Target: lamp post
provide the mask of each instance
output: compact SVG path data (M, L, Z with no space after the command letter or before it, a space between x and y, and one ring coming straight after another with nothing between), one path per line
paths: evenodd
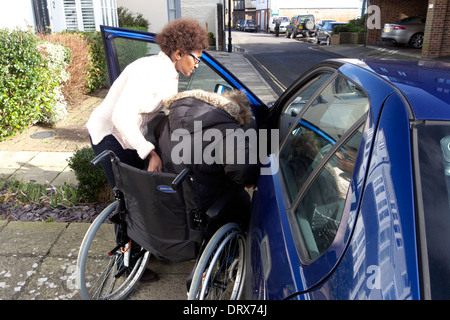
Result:
M232 53L232 45L231 28L231 0L228 0L228 26L229 30L228 47L228 52Z

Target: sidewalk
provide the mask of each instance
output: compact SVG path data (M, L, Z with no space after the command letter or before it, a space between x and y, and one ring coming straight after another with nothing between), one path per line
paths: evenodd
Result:
M82 223L56 223L5 221L0 221L0 300L77 300L81 298L76 288L75 276L77 255L82 240L90 224ZM107 90L102 90L95 95L87 97L75 110L70 110L68 118L53 128L48 128L37 126L32 127L10 140L0 143L0 177L58 185L66 182L76 184L76 179L67 164L67 160L76 149L90 144L85 124L94 108L103 100ZM152 260L149 267L160 275L160 280L153 283L139 284L128 300L186 300L185 280L193 266L193 262L179 263L164 263ZM241 53L211 52L223 65L235 74L266 102L276 99L275 95L267 84Z

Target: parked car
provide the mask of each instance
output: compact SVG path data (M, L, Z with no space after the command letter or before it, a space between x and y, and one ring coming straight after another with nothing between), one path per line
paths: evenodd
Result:
M284 33L286 32L286 28L290 21L289 17L285 16L272 16L269 21L269 32L275 32L275 26L277 19L280 23L279 33Z
M315 24L315 32L316 34L319 27L323 27L326 23L332 22L336 22L336 20L334 19L320 19L322 20L318 20Z
M236 24L235 29L238 30L242 30L243 28L243 27L245 20L238 20L238 22Z
M253 113L252 129L256 129L263 147L267 136L273 137L261 157L261 172L252 199L252 213L247 232L246 265L246 299L283 299L300 300L323 299L450 299L450 186L450 108L449 95L450 64L439 61L406 61L337 59L324 61L306 72L287 89L269 108L244 84L207 52L203 52L200 66L187 82L180 81L180 90L201 89L212 91L226 87L239 89L247 94ZM146 32L101 26L111 85L123 69L135 50L135 46L124 45L124 41L148 43L142 55L158 53L158 46L153 43L156 35Z
M328 22L330 23L326 23L323 27L319 27L316 31L315 35L317 44L320 44L322 41L326 43L326 45L330 45L331 35L335 27L345 25L348 23L344 22Z
M411 16L394 23L389 23L385 24L381 34L381 39L384 41L391 41L395 44L406 44L414 48L421 49L423 44L424 32L426 20L426 16Z
M286 37L289 38L289 37L294 38L299 34L300 34L304 37L312 36L314 33L315 20L314 15L297 15L292 17L290 22L286 28Z
M256 32L257 30L256 26L256 22L253 20L245 20L243 28L243 31Z

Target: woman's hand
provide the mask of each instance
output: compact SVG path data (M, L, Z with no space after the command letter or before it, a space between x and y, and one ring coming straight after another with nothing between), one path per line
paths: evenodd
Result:
M147 171L156 172L161 172L162 170L162 162L158 154L153 150L152 150L148 156L149 161L149 165L148 166Z

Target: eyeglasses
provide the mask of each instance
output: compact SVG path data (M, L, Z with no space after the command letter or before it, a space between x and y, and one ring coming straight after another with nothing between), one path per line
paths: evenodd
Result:
M201 61L201 59L196 56L192 53L189 53L190 56L194 58L195 63L195 67L197 67Z

